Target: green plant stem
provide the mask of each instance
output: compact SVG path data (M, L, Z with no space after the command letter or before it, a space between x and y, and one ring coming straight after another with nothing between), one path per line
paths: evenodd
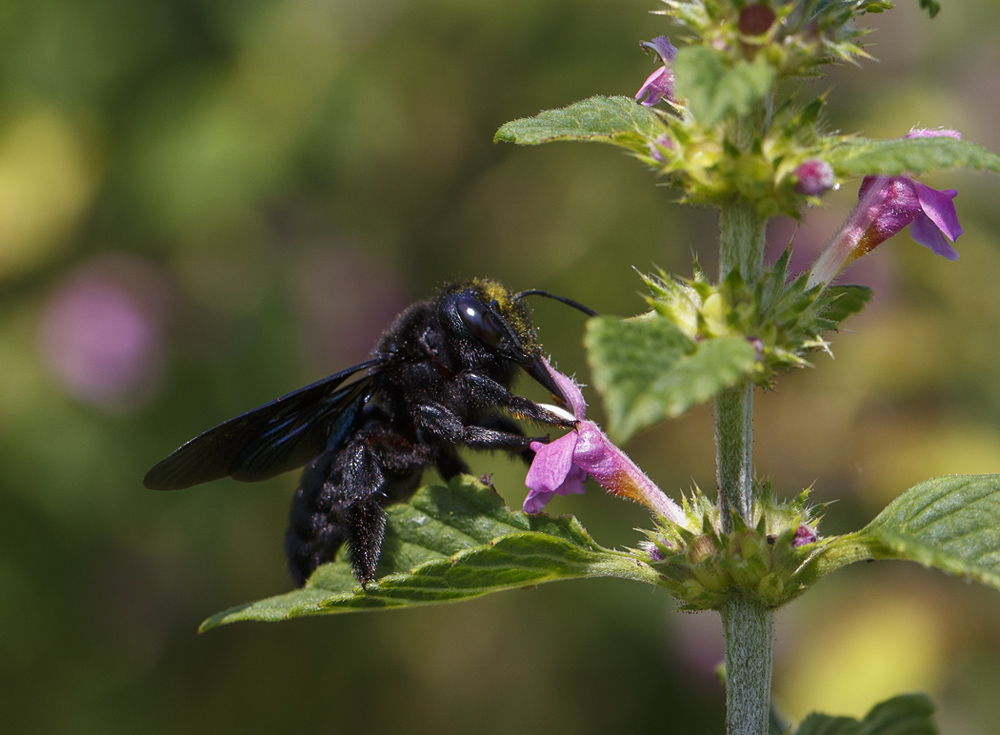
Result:
M773 620L771 611L735 590L720 610L724 627L727 678L727 735L767 735L773 649ZM755 525L752 441L753 384L747 383L722 391L715 400L718 490L721 520L724 532L733 530L735 512L750 526ZM720 279L724 280L736 270L746 284L755 284L762 275L766 224L752 204L737 200L723 206L720 216Z
M720 281L725 280L731 272L738 271L746 284L755 284L760 278L763 271L763 254L765 242L766 222L757 212L755 206L751 203L738 198L722 206L720 213Z
M722 618L725 643L727 712L727 735L765 735L768 731L768 719L773 657L773 613L759 603L735 592L727 600L720 612Z
M748 383L724 390L716 398L715 411L717 458L717 478L723 530L732 531L732 511L736 512L750 525L754 525L752 515L754 506L753 489L752 432L753 386ZM758 282L762 274L766 224L751 203L735 200L722 207L720 215L721 234L720 245L720 280L724 281L733 271L738 271L744 282L751 285Z
M728 533L734 529L733 512L738 513L749 525L753 526L753 476L752 453L753 430L752 426L753 384L746 383L722 391L715 399L715 415L717 458L717 479L721 520L723 531Z

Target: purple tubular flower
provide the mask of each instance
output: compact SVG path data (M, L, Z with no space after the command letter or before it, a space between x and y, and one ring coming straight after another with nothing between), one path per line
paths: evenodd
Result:
M845 267L909 225L911 238L949 260L955 260L960 256L951 245L963 232L952 200L958 195L956 190L937 191L907 176L866 176L860 188L858 204L848 219L812 268L808 281L808 287L828 283ZM951 130L912 130L905 138L946 136L960 139L960 134Z
M549 373L568 401L578 422L574 430L548 444L533 442L530 447L537 452L524 482L530 491L524 502L524 512L537 513L556 495L578 494L584 492L584 482L589 474L607 490L616 496L629 498L646 506L660 517L673 523L683 525L685 518L683 511L670 499L619 449L607 437L594 422L584 419L586 407L581 391L572 379L561 374L546 363Z
M674 75L670 66L678 50L671 44L666 36L659 36L648 42L642 42L641 46L646 50L653 50L659 57L663 65L649 75L640 89L635 96L636 101L645 106L653 106L664 100L673 102Z

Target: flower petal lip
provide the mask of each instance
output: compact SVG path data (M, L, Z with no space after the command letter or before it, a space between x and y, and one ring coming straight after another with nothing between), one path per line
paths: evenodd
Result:
M657 54L665 65L671 63L674 59L678 49L672 45L667 36L662 35L656 37L651 41L644 41L639 44L645 50L652 50Z
M910 235L917 242L929 248L935 253L953 261L959 259L959 253L951 246L931 219L925 216L919 216L910 224Z
M640 89L635 96L636 101L645 106L653 106L664 100L672 101L673 93L674 75L668 67L664 66L659 68L649 75Z
M532 442L531 447L536 453L536 460L529 469L526 479L526 484L531 488L540 492L556 492L566 481L572 468L574 453L577 443L577 433L572 431L550 443Z
M952 200L957 196L957 190L935 190L919 182L913 182L923 215L918 215L911 224L910 232L915 240L950 260L955 260L960 256L943 238L954 242L963 232Z
M570 432L556 441L546 444L539 442L533 442L530 447L537 453L524 481L530 491L523 504L524 511L531 514L540 512L555 495L583 494L586 472L572 465L573 451L577 441L576 432Z
M958 259L959 254L947 241L954 242L963 232L952 200L958 195L956 190L935 190L919 182L913 181L914 186L923 214L916 216L910 226L910 233L914 240L946 258L953 261ZM950 129L934 129L914 128L903 137L907 139L945 137L962 140L961 132Z
M666 36L659 36L650 41L644 41L639 45L646 51L652 50L656 53L663 65L649 75L635 96L636 101L645 106L653 106L665 100L669 102L673 102L674 74L669 66L676 56L677 50Z
M547 370L552 382L560 391L566 400L567 407L571 409L573 413L578 420L584 418L586 413L586 403L580 388L572 378L564 375L556 370L546 361L544 361L544 367Z

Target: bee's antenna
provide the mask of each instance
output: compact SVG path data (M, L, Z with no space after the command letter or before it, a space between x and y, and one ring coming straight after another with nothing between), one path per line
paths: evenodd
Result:
M526 296L533 295L538 295L553 299L577 309L592 317L600 315L597 312L574 300L547 292L543 290L535 289L523 291L514 296L514 300L519 300Z

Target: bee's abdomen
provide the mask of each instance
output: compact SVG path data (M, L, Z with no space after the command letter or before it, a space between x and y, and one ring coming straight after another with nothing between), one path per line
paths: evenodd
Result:
M345 446L325 452L304 469L297 492L293 498L285 541L289 570L296 583L301 587L318 566L333 560L339 548L346 543L350 551L352 571L363 584L374 577L385 528L384 505L409 499L418 485L422 466L428 462L423 452L414 451L392 454L382 445L382 454L391 458L392 469L383 470L379 459L369 445L370 435L360 434Z
M342 517L347 505L338 490L339 473L333 467L335 455L326 452L305 468L300 481L300 485L293 498L285 541L289 571L298 586L302 586L316 568L327 561L331 561L346 537L346 530L342 522Z

